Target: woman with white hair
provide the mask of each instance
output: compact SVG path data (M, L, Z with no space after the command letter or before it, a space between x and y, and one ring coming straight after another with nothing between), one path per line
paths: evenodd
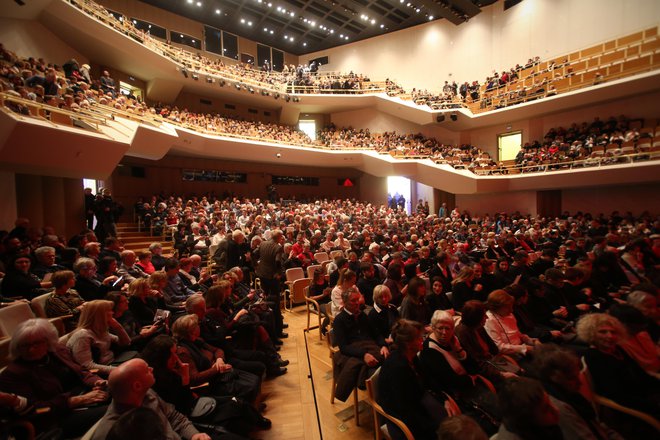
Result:
M483 414L498 414L497 405L493 394L488 391L492 384L477 374L479 370L477 364L464 350L454 332L454 318L448 311L436 310L431 319L431 332L424 342L420 357L422 372L427 387L436 395L449 394L465 412L469 412L476 407L480 408L474 413L480 415L476 418L484 430L490 434L496 429L494 417L482 417Z
M105 381L98 376L83 368L73 359L69 350L58 342L57 330L47 319L36 318L25 321L16 328L9 346L11 362L0 374L0 389L6 392L14 393L24 410L31 408L42 409L48 408L48 411L29 411L26 416L34 426L38 435L58 427L62 430L65 438L79 437L106 412L108 395L105 389Z

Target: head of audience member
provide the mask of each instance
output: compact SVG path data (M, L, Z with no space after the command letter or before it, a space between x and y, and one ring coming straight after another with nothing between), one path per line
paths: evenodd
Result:
M131 267L135 264L136 260L136 253L130 250L125 250L121 252L121 258L122 264L126 266L127 267Z
M655 296L645 291L639 290L635 290L628 295L627 299L627 303L638 309L649 319L655 321L659 315L657 300Z
M117 270L117 260L109 256L101 258L98 265L98 273L105 277L110 276L115 274Z
M151 243L149 247L149 251L154 255L160 256L161 255L163 251L163 247L161 243L155 242Z
M647 328L648 324L648 320L640 310L629 304L617 304L612 305L607 312L610 315L618 319L625 328L627 334L623 336L631 336L633 337Z
M164 268L163 269L169 278L173 278L174 277L179 273L180 269L180 261L175 258L168 258L165 262Z
M187 298L185 302L185 309L187 313L196 315L200 321L203 320L206 314L206 302L204 297L201 293L197 293Z
M153 439L162 438L166 438L166 428L161 418L154 410L144 407L136 407L121 415L113 424L105 439L108 440L124 440L128 438Z
M18 325L13 334L9 346L9 357L13 360L21 360L29 362L42 359L50 352L55 351L59 343L57 330L49 320L41 318L33 318L25 321Z
M451 346L454 338L455 322L451 313L443 310L436 310L431 317L431 327L434 339L443 346Z
M152 368L142 359L135 358L127 361L121 364L110 373L108 380L108 389L112 397L115 404L133 407L140 407L147 392L151 388L155 382Z
M393 348L402 352L408 359L412 359L422 348L424 339L424 326L420 323L415 321L400 319L394 325L391 332L393 343Z
M386 285L380 284L375 287L373 292L373 296L374 304L378 306L381 309L386 309L389 305L392 298L391 291Z
M121 292L110 292L106 295L105 299L113 303L113 317L117 319L121 318L125 312L129 309L128 300L126 296Z
M83 257L78 259L74 265L74 272L76 272L77 276L82 278L91 279L95 277L97 270L96 264L93 259Z
M464 414L460 414L455 416L445 418L440 424L437 433L437 440L488 440L488 436L474 419Z
M352 315L360 314L360 309L361 295L357 289L351 288L342 291L343 308Z
M535 349L533 361L532 369L537 377L541 380L546 381L565 393L577 393L581 386L581 364L580 360L573 352L554 344L544 344Z
M77 329L85 329L90 330L98 336L102 336L108 334L109 324L110 321L113 317L114 303L107 300L94 300L86 302L80 314Z
M100 253L101 249L101 245L99 242L93 241L89 241L84 247L83 254L84 252L85 257L88 257L93 259L97 259Z
M343 289L347 289L355 285L357 278L356 273L351 270L347 268L338 269L340 270L339 277L337 284L339 286Z
M55 289L55 294L64 294L75 285L75 276L74 271L64 270L53 273L51 280L52 285Z
M149 276L149 282L152 289L162 293L162 290L167 286L168 282L168 277L166 273L161 271L156 271Z
M138 278L130 282L128 289L128 295L131 297L136 297L143 300L151 294L151 284L149 278Z
M426 281L419 277L413 277L408 283L407 295L410 296L413 301L416 302L422 301L426 294Z
M387 272L387 278L397 282L401 281L403 276L403 265L399 262L392 262L388 265Z
M508 293L504 290L499 289L494 291L489 294L486 302L486 306L488 310L497 315L502 316L507 316L512 313L515 300L513 296Z
M579 338L586 342L591 346L607 354L613 354L616 350L618 342L625 332L625 329L619 320L612 316L604 313L593 313L582 316L577 324L576 330Z
M498 392L498 400L502 415L502 422L508 431L516 434L521 438L538 438L544 432L543 438L552 438L548 431L556 433L556 438L561 438L561 432L558 427L559 413L557 409L552 403L540 382L531 378L521 377L516 377L504 381Z
M172 326L172 334L175 339L193 342L200 338L199 318L194 314L188 314L177 319Z
M23 274L28 274L30 270L32 263L30 257L27 255L16 255L13 260L10 269L15 272Z
M464 304L462 312L461 323L469 328L473 329L477 329L484 326L487 318L486 311L486 307L481 301L475 300L469 300Z
M38 263L44 266L49 267L55 265L56 253L55 248L48 246L41 246L34 251L35 256Z

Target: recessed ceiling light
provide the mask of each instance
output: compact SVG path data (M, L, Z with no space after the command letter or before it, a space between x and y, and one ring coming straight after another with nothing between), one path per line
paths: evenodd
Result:
M184 38L183 34L180 34L180 38Z
M334 34L335 31L332 29L330 31L331 34Z
M380 26L381 29L385 27L384 23L383 25L382 23Z
M340 38L343 38L345 36L342 34L340 34Z
M202 2L197 2L197 6L200 7L202 6Z
M349 40L349 36L347 36L346 35L345 40Z
M376 20L374 19L373 20L372 18L371 23L373 26L376 22Z
M270 34L274 34L274 31L272 30L270 30Z
M294 40L294 38L292 37L290 37L290 41L293 42Z
M189 4L192 4L193 2L193 0L187 0L188 5Z
M241 19L240 21L243 25L245 23L245 19Z
M252 26L253 22L252 24L252 21L248 21L248 26Z
M216 14L220 14L221 12L221 10L220 9L216 9L215 12Z
M268 7L272 7L272 3L270 1L267 5Z
M263 28L264 32L267 32L269 30L267 28Z
M305 42L304 41L303 46L307 46L307 43Z
M290 12L290 16L293 17L295 17L295 12Z
M418 7L416 10L416 13L419 13L420 11L420 10Z
M434 19L434 17L432 14L430 17L429 15L429 19L430 21Z

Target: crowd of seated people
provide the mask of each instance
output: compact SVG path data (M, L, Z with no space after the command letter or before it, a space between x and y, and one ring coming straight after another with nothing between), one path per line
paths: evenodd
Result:
M417 134L403 134L392 132L372 133L367 129L337 128L333 124L318 132L318 141L312 141L307 134L290 126L238 119L214 114L199 114L160 103L150 106L130 96L118 95L107 85L109 76L105 71L99 79L91 79L86 65L80 66L75 59L67 61L66 71L41 59L27 58L23 60L3 47L0 53L2 64L0 72L0 84L3 90L28 100L82 113L94 109L97 103L104 105L103 112L110 107L139 116L151 116L163 121L211 133L263 139L273 142L316 147L373 149L378 152L399 157L429 158L438 163L445 163L459 169L465 169L478 173L497 173L496 164L487 153L476 147L468 145L444 145L436 139ZM594 163L617 163L619 154L630 151L619 147L632 143L634 152L638 141L651 134L647 133L640 134L634 129L628 129L628 121L621 118L614 126L612 117L606 124L597 119L591 124L574 125L568 130L551 130L545 137L542 145L538 142L524 146L515 161L525 171L561 169L561 164L593 157ZM11 109L22 114L30 113L27 105L7 100L5 104ZM594 147L604 146L603 154L593 153Z
M621 115L619 118L611 117L604 121L597 117L591 122L573 123L569 128L559 127L550 129L545 135L543 140L525 144L516 157L515 162L526 172L542 169L547 166L551 169L559 169L571 162L582 161L584 166L588 166L590 158L605 157L599 163L618 163L621 155L647 152L651 150L652 132L640 132L633 122L640 123L640 120L633 121Z
M313 62L308 65L290 66L285 65L282 72L274 71L268 62L258 69L250 63L225 64L219 59L214 59L176 47L153 37L147 32L137 29L131 21L123 16L118 18L100 5L91 2L79 3L75 0L72 2L97 19L112 26L148 47L170 58L177 63L194 71L226 76L242 85L244 79L251 84L243 88L254 93L252 86L272 89L263 93L271 94L275 88L284 93L355 93L359 90L370 90L385 91L390 96L411 97L415 103L436 109L464 107L469 103L479 103L480 109L500 108L532 100L555 95L559 92L554 85L555 81L573 76L573 70L567 59L559 62L555 60L549 62L542 71L538 69L525 78L518 78L524 71L541 63L540 57L530 58L525 64L506 69L500 74L496 71L485 79L482 90L479 81L465 82L459 86L454 81L451 85L446 81L441 93L436 94L414 89L409 93L388 78L383 85L374 84L364 75L351 72L347 74L331 73L327 75L317 70L320 66ZM600 84L605 78L598 70L590 84ZM531 76L530 84L517 83L521 81L528 82ZM509 84L518 84L514 87L505 87Z
M91 367L111 378L138 352L157 342L176 349L184 369L173 356L167 375L184 386L195 385L230 372L229 364L239 371L210 384L210 396L220 399L228 394L242 396L242 421L258 418L258 377L282 375L286 362L276 354L283 327L278 325L277 306L250 288L251 273L259 273L260 256L274 246L281 251L281 269L305 265L310 252L339 250L343 253L327 266L327 279L318 277L319 289L310 289L310 295L328 297L326 315L337 344L337 398L344 399L381 365L382 406L404 420L423 439L446 417L461 413L472 417L487 432L523 429L507 420L507 406L499 403L492 390L502 393L513 376L535 375L535 353L551 342L573 356L583 356L591 371L596 392L657 416L657 381L658 295L660 246L660 222L653 216L564 214L556 218L531 217L519 214L474 215L454 209L447 219L423 213L408 215L400 209L349 200L320 200L282 204L253 199L163 196L153 195L151 202L176 217L184 235L203 235L219 245L214 257L225 264L215 277L199 266L201 251L193 245L179 248L178 260L163 257L159 243L151 245L151 258L140 254L139 266L144 275L124 284L117 269L137 260L118 251L110 238L96 261L87 254L94 233L86 230L76 242L82 257L74 264L75 277L57 270L53 276L52 304L82 310L66 348L48 343L45 355L34 348L17 354L14 363L0 377L0 390L24 396L29 403L56 398L61 391L48 396L14 380L29 373L20 357L33 359L29 368L42 368L43 361L57 353L63 363L84 373ZM15 271L29 272L33 251L44 243L42 236L23 222L1 239L5 278ZM582 410L575 398L545 384L547 393ZM51 288L34 273L35 291L22 292L27 299ZM562 421L561 412L558 428L567 436L577 421ZM621 390L644 385L644 396L623 395ZM101 385L87 399L107 401L107 393ZM630 427L625 420L613 420L608 429L626 430ZM48 236L46 243L58 242L56 257L65 250L63 240ZM635 329L633 341L618 323L619 318ZM409 408L421 408L435 417L423 420ZM170 402L178 408L189 410L192 403ZM624 369L621 387L612 385ZM415 389L400 378L415 378ZM627 304L638 312L615 310ZM462 315L465 320L455 329L455 318ZM580 413L588 426L593 416ZM607 327L608 337L600 337L603 325ZM431 373L440 369L447 372L440 377ZM17 341L19 351L29 342ZM101 266L108 267L101 275L95 270ZM114 266L103 262L115 257ZM115 352L113 346L129 349Z

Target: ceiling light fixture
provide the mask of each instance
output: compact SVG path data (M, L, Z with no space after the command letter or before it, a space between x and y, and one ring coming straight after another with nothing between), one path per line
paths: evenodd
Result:
M200 7L202 6L202 2L197 2L197 6Z
M221 10L220 9L216 9L215 12L216 14L220 14L221 12Z
M432 15L430 16L429 17L429 21L434 20L434 16Z
M372 25L375 25L376 21L375 19L372 19L371 22Z
M188 5L189 4L192 4L193 2L193 0L187 0Z

